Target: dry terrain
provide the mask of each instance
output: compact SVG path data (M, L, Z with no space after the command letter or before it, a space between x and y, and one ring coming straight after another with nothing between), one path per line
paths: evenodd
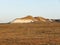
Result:
M57 22L51 23L47 22L49 23L36 22L34 23L20 24L0 24L0 45L60 45L60 23L55 23Z

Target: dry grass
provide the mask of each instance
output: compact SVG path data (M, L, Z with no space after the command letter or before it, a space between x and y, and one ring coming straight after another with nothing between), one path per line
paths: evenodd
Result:
M41 23L37 22L35 23L21 24L0 24L0 45L60 45L60 23Z

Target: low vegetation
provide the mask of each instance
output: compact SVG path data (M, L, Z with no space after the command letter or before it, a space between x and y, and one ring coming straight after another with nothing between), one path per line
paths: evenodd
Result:
M20 23L18 24L9 24L11 23L0 24L0 45L60 45L60 23L54 22L56 23L44 23L40 22L36 22L34 23L27 23L23 24L25 23L21 24Z

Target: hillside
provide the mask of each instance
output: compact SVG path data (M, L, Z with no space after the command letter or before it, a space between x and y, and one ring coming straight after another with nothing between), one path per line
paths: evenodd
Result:
M42 17L37 17L29 16L25 16L27 17L18 18L14 19L11 23L26 23L37 22L50 22L50 21Z

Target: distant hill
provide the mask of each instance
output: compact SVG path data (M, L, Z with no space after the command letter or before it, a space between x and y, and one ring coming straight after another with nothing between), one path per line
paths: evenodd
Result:
M50 21L45 18L41 17L35 17L31 16L27 16L22 18L17 18L12 21L11 23L25 23L36 22L45 22Z
M58 19L48 19L43 17L39 17L38 15L38 17L34 17L29 15L29 16L24 17L20 18L17 18L10 22L11 23L26 23L37 22L47 22L45 23L52 22L60 22L60 20Z

